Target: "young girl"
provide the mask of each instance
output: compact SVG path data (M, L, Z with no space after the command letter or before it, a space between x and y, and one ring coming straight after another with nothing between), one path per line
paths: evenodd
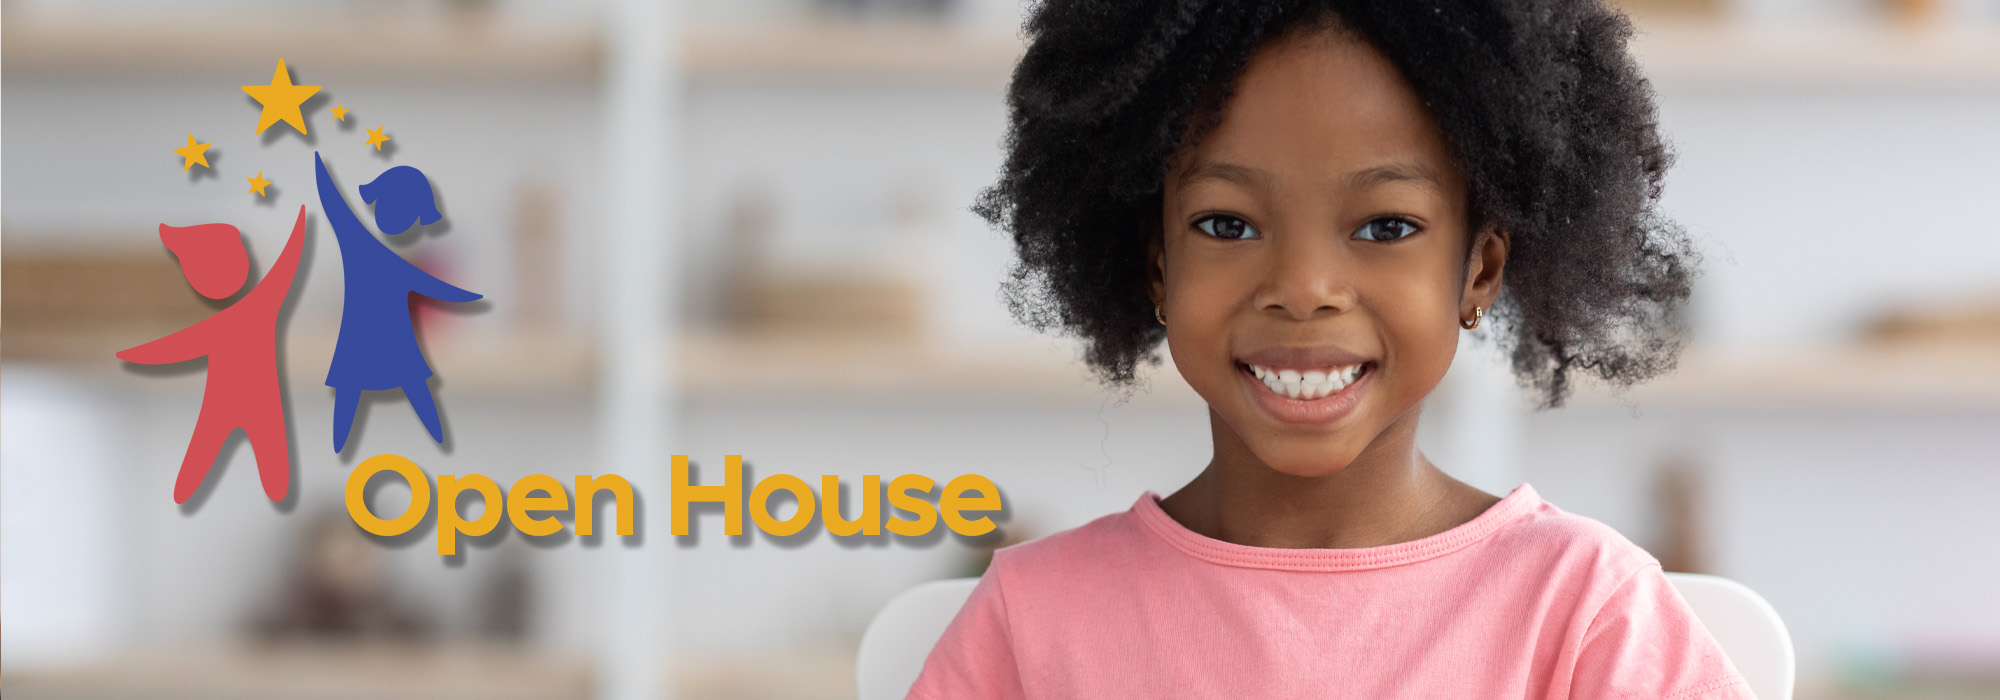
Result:
M1026 25L1032 43L1013 77L1008 165L978 211L1013 234L1021 260L1011 287L1017 316L1088 340L1087 360L1112 383L1129 384L1163 338L1180 373L1208 404L1215 451L1205 471L1167 498L1147 492L1128 511L999 552L911 689L911 698L1749 698L1749 688L1647 554L1602 523L1556 509L1526 484L1499 498L1447 477L1414 446L1422 402L1448 369L1463 329L1495 334L1524 384L1559 406L1575 370L1624 386L1670 369L1683 338L1672 313L1689 293L1693 256L1684 235L1653 211L1669 156L1658 135L1649 87L1624 49L1629 22L1595 0L1123 0L1045 0Z

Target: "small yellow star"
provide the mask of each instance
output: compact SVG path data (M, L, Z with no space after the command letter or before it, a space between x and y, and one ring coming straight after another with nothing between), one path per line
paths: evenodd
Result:
M255 132L259 134L273 124L282 121L292 126L302 134L308 133L300 108L304 101L320 90L320 86L298 86L291 83L284 61L280 58L269 85L246 85L241 88L263 106Z
M369 135L365 144L374 146L378 152L381 148L381 144L390 140L390 138L381 133L385 127L379 126L375 129L365 129Z
M204 167L209 167L205 153L208 148L213 143L197 143L194 137L189 132L186 146L172 150L183 157L183 171L185 172L193 165L200 165Z
M270 181L263 179L260 170L256 176L251 178L245 178L249 181L251 188L248 192L262 196L267 196L264 190L266 186L270 184Z
M344 109L342 105L337 103L335 107L329 109L333 114L333 119L337 121L343 121L348 111Z

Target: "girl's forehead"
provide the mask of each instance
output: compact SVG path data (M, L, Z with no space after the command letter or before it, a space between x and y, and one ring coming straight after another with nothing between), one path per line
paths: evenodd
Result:
M1427 175L1441 185L1458 182L1458 168L1435 121L1416 92L1388 58L1366 42L1343 33L1324 32L1278 39L1256 52L1236 81L1216 125L1183 163L1182 177L1223 164L1263 171L1274 177L1357 178L1371 171Z

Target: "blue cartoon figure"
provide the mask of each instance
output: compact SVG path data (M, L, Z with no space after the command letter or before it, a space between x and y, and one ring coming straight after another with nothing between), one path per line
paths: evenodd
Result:
M336 452L344 451L362 391L401 389L433 439L442 442L443 431L428 380L433 374L418 344L412 319L411 293L446 302L471 302L482 297L444 282L403 259L373 235L348 206L316 152L315 157L317 187L323 210L339 244L345 281L344 304L336 347L326 383L335 390L334 443ZM376 224L384 235L398 235L415 225L433 223L441 218L427 178L416 168L397 165L358 189L364 201L373 204Z

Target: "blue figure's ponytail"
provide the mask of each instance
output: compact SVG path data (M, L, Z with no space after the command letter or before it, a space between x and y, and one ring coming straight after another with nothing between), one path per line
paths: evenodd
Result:
M364 201L374 204L374 213L377 226L384 235L395 235L405 232L414 225L430 224L441 219L428 178L417 169L409 166L396 166L386 171L372 181L359 187L359 191Z

